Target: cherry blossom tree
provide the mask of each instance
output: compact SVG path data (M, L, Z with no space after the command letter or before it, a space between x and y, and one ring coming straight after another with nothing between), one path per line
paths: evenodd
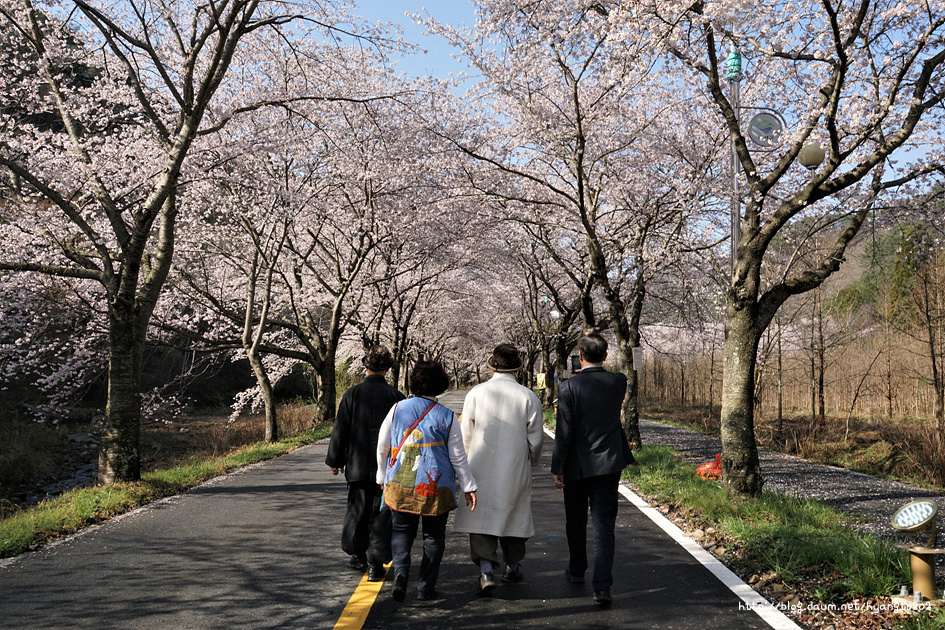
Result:
M539 220L534 223L508 222L505 240L517 263L524 282L521 300L525 317L529 323L540 355L544 379L543 401L546 407L551 407L556 395L556 376L567 373L569 352L575 346L584 322L597 320L591 292L595 287L593 274L588 271L586 248L574 245L571 231L556 231L554 226Z
M431 28L451 41L484 77L471 91L483 114L476 131L453 136L459 150L497 171L504 184L496 185L496 174L478 183L483 194L499 198L515 219L527 225L546 223L568 232L566 238L549 231L555 241L543 241L551 256L565 243L580 244L586 251L584 271L570 274L581 298L585 330L612 329L617 341L614 356L630 381L621 416L632 441L639 443L637 382L631 354L640 343L640 322L647 293L647 282L677 256L674 251L702 234L689 226L692 215L712 204L717 182L708 175L721 138L717 129L696 125L682 130L678 119L698 121L699 103L680 102L667 87L667 80L645 46L623 37L610 21L608 3L584 2L566 4L478 1L480 19L476 29L461 31L427 22ZM590 306L592 290L598 290L605 298L607 317L601 321Z
M279 435L273 388L268 372L262 358L261 349L268 320L269 311L272 305L273 283L280 254L289 235L289 221L284 218L281 222L274 225L275 229L263 234L259 232L247 221L244 226L253 243L253 252L247 276L246 302L241 340L244 351L256 378L265 407L265 432L264 439L271 442L276 440ZM257 295L259 300L257 309Z
M722 411L723 482L731 495L757 495L763 484L754 434L753 382L759 339L786 299L820 286L840 266L847 248L882 194L920 182L923 175L942 170L941 142L935 138L942 122L945 10L938 4L906 4L895 1L836 3L804 0L767 3L719 2L674 3L646 2L615 6L608 15L612 25L623 30L628 41L644 42L663 52L679 78L675 86L711 103L719 126L727 131L735 152L743 196L738 199L741 217L731 283L728 289ZM771 244L787 225L802 218L833 234L833 245L817 260L777 280L764 280L761 272ZM727 79L726 53L737 48L747 61L748 71L742 82L742 103L779 109L788 123L779 148L768 153L753 152L744 121L737 113ZM816 142L827 151L823 165L812 173L796 166L804 148ZM905 151L911 147L924 147L923 151Z
M24 273L20 274L0 274L0 382L0 393L14 405L26 404L25 409L33 409L37 419L56 422L67 414L66 405L86 395L100 381L107 363L107 332L104 314L96 306L101 303L101 290L95 283L85 280Z
M273 407L270 379L260 354L283 358L278 369L270 358L269 367L284 372L295 361L309 362L317 378L316 421L331 420L334 410L335 352L365 289L376 245L390 238L390 231L384 228L386 202L384 193L375 194L367 169L377 169L376 161L358 149L370 151L371 139L358 143L357 134L363 130L370 137L372 125L361 126L356 104L346 113L309 108L305 117L293 115L276 126L266 119L262 124L278 128L257 152L224 162L225 166L215 174L218 196L227 202L211 207L213 237L207 239L209 228L181 257L180 282L174 288L188 298L187 304L197 304L216 325L202 331L189 326L187 314L173 307L162 318L163 328L191 337L208 348L240 348L253 366L260 387L243 400L259 397L268 411ZM253 125L246 135L258 142L266 137L266 129ZM225 217L214 216L222 210Z
M219 193L206 198L226 200L207 207L206 227L181 258L179 293L188 298L171 304L198 304L215 326L198 333L188 313L172 306L162 317L163 328L195 339L206 348L250 348L237 338L251 328L253 345L273 369L283 370L299 360L310 364L317 380L315 422L329 421L334 417L336 394L335 375L340 351L360 356L360 343L390 343L400 366L413 340L421 339L413 316L442 290L437 279L460 259L451 251L469 232L469 222L458 216L460 208L439 178L449 171L450 157L425 130L415 113L441 97L439 84L428 81L407 82L370 56L351 48L342 56L351 66L346 98L294 103L284 117L257 116L238 129L245 140L238 151L220 146L211 178ZM256 284L257 259L274 272L258 285L266 299L255 305L251 290Z
M37 259L24 256L24 248L10 247L3 253L0 270L40 273L93 281L102 285L108 320L108 401L99 459L99 480L107 482L138 479L140 472L140 384L142 352L150 319L171 266L180 209L178 201L183 176L192 166L188 159L199 142L221 132L234 116L270 103L288 100L287 86L264 81L271 65L292 64L286 48L338 19L329 1L307 5L243 0L222 4L201 2L158 5L146 3L78 0L37 5L29 0L4 0L0 6L5 40L3 65L17 70L3 73L1 93L19 105L1 110L0 177L5 197L4 242L45 243L49 255ZM301 75L293 87L302 91L313 88Z
M457 385L463 384L472 373L479 380L481 368L492 349L505 335L504 319L516 300L509 299L510 283L514 285L517 275L509 270L507 252L501 249L491 214L481 215L482 203L478 197L466 195L462 182L454 180L449 166L453 156L447 150L440 157L448 157L443 169L435 169L437 181L431 205L424 209L425 222L414 227L414 246L410 249L398 248L402 262L393 264L390 269L400 268L400 273L389 274L390 282L377 285L381 308L377 326L377 338L389 340L397 363L396 370L402 367L403 386L406 391L410 364L420 358L441 360L452 372ZM437 164L439 160L429 159L427 165Z
M380 248L378 269L385 269L389 272L372 285L374 294L370 301L374 308L363 310L370 316L358 318L357 327L361 329L365 347L379 342L389 345L395 362L390 374L394 383L409 391L409 362L423 352L424 345L421 341L423 334L434 328L430 326L429 309L436 308L436 300L450 297L443 292L449 281L445 276L455 268L455 258L441 259L442 251L433 252L411 248L408 253L400 242L396 248L387 246Z

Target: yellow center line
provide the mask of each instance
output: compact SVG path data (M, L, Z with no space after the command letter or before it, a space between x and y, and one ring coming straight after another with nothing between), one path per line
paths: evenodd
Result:
M368 581L368 575L365 573L341 614L333 629L334 630L361 630L372 607L385 581L372 582ZM389 570L391 563L385 564L385 569Z

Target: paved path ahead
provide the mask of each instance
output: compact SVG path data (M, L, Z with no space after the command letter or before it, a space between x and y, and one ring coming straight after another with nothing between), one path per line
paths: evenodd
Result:
M326 440L277 459L240 471L89 530L63 542L0 564L0 629L150 630L155 629L332 629L363 576L349 569L339 544L346 489L341 477L333 477L325 464ZM622 500L618 523L613 607L604 611L592 605L590 585L572 585L562 576L567 556L561 493L554 488L548 468L552 443L548 439L541 466L535 469L533 503L537 531L523 566L527 578L520 584L500 585L491 599L476 598L477 569L468 559L467 536L450 533L438 587L442 598L431 602L417 602L412 587L402 605L391 601L389 579L367 616L364 628L598 628L691 630L715 627L737 630L797 627L769 607L765 611L773 626L758 614L752 592L717 565L714 569L732 584L730 588L691 555L685 546L701 551L690 541L677 542L647 515L655 511ZM462 393L444 395L443 402L455 408L462 403ZM414 549L415 567L419 565L420 541ZM746 592L747 604L732 590Z

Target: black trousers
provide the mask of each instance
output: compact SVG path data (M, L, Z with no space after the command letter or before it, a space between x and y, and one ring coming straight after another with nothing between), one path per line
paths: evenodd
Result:
M446 529L449 512L437 516L425 515L424 516L394 511L392 519L392 530L393 568L395 575L400 574L408 576L411 564L411 550L421 522L423 530L423 552L419 571L418 594L434 594L441 562L445 551Z
M346 514L344 518L342 534L342 548L346 553L355 555L371 564L385 564L391 561L391 513L390 509L380 510L382 487L371 481L362 482L349 482Z
M588 567L587 546L587 532L588 508L590 511L594 533L594 543L593 547L594 567L592 582L594 591L609 591L613 583L612 571L615 551L615 528L619 496L618 492L620 473L566 481L563 490L565 503L566 529L570 556L569 571L574 576L583 576Z

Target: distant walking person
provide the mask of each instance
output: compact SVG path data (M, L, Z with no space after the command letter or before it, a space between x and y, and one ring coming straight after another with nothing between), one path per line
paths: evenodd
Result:
M611 603L612 570L615 550L615 525L618 508L618 485L621 471L634 461L626 436L620 422L620 412L628 381L623 374L606 372L602 366L607 354L607 342L598 335L589 335L578 340L578 347L581 370L559 386L557 418L551 470L555 486L564 492L566 528L570 557L565 573L572 583L584 583L584 574L588 566L586 543L588 510L590 506L594 534L593 601L603 607Z
M520 564L525 555L527 539L535 535L531 509L531 468L539 462L543 441L542 406L534 392L518 383L513 374L523 366L517 347L506 342L496 347L486 364L495 372L491 380L475 386L465 398L460 424L470 467L478 485L478 504L475 512L457 511L454 522L454 531L469 533L471 560L480 567L479 587L481 595L489 595L495 587L494 568L499 568L498 548L502 549L502 558L506 565L503 582L518 582L524 579Z
M349 566L362 572L367 567L369 581L382 581L385 576L384 564L391 560L391 518L389 510L381 510L381 488L376 481L377 460L376 456L379 431L384 418L390 409L406 396L387 383L385 376L394 363L390 353L384 346L378 345L371 348L361 360L368 375L362 383L348 389L342 397L331 436L326 461L335 476L343 470L348 486L347 507L342 529L342 549L350 555Z
M436 599L436 585L440 564L445 550L446 528L449 512L459 507L457 487L465 496L465 503L473 511L476 507L476 481L469 469L460 429L453 412L437 402L436 397L448 388L449 377L438 362L418 361L410 374L410 388L414 396L397 404L387 415L381 428L377 448L377 481L384 484L384 501L392 511L392 546L394 581L392 596L395 601L405 600L411 559L411 550L421 519L423 527L423 554L420 566L417 596L420 600Z

